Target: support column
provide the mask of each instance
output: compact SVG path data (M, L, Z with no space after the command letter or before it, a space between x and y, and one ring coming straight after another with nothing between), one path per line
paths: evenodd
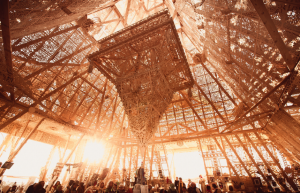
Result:
M261 171L259 167L252 156L249 152L247 148L246 146L245 148L245 146L241 140L236 133L235 136L243 148L245 152L246 152L248 156L251 160L252 162L255 166L258 171L262 177L266 182L268 186L272 186L271 185L267 179L266 178L262 171Z
M215 140L215 141L217 145L222 152L224 156L227 161L228 166L231 168L232 168L233 171L238 178L239 178L239 175L235 169L227 156L226 152L221 146L215 137L212 138Z
M43 171L44 169L44 172L42 176L40 176L40 180L38 181L45 181L46 179L47 174L49 166L53 157L55 151L57 146L58 146L60 141L58 140L57 142L52 148L50 152L49 156L45 165L42 169Z
M152 180L152 170L153 160L154 154L153 156L154 152L155 145L152 145L152 151L151 155L150 168L149 180Z
M234 153L245 170L250 178L252 179L252 176L250 172L247 168L242 160L239 156L235 149L230 142L226 136L224 136L225 139L227 143L230 147L231 149Z
M258 133L254 132L254 133L260 142L268 153L272 159L273 161L277 166L280 170L284 177L288 182L294 190L294 191L298 191L298 189L295 183L289 178L288 177L285 172L280 165L278 161L270 151L263 141L262 140Z
M199 150L200 149L203 160L204 165L206 174L207 182L209 181L208 177L208 173L206 165L204 156L202 147L200 139L198 139L199 146Z
M277 177L274 173L272 169L269 165L267 161L264 158L264 157L253 142L248 135L249 134L244 134L244 135L251 144L252 146L255 150L263 162L267 167L270 171L271 174L279 186L281 186L281 188L286 189L287 187L282 186L279 182L278 178Z
M131 179L131 173L132 159L132 154L133 148L131 145L130 155L129 168L129 174L128 177L130 181Z
M166 145L162 144L165 156L166 161L167 165L168 171L169 176L168 174L169 179L171 179L170 170L170 169L167 157L167 152L165 148L165 146ZM174 178L174 180L175 180L175 179Z

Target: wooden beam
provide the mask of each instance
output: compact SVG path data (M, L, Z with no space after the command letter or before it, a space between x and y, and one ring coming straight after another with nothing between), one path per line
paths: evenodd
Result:
M247 168L243 161L238 154L235 149L232 145L230 141L228 140L227 136L223 136L229 146L236 156L243 167L250 178L252 179L252 176L250 172Z
M200 117L197 112L194 108L193 106L187 97L180 91L179 92L188 104L192 110L195 115L202 124L205 129L208 129L206 125Z
M278 32L277 28L274 23L269 13L269 12L264 4L263 0L251 0L251 2L253 6L258 14L263 23L273 40L275 44L279 50L286 63L286 64L290 70L293 70L296 64L290 53L289 54L289 49L287 48L280 35Z
M68 162L72 155L75 150L85 135L86 134L82 134L80 138L79 137L79 141L78 139L76 144L74 144L74 146L70 153L63 163L63 166Z
M245 138L248 140L259 156L263 162L269 170L271 174L279 186L282 186L280 187L287 188L285 187L284 187L280 184L276 174L275 175L272 169L269 165L267 161L265 159L261 152L259 151L257 147L253 142L249 136L248 134L244 134Z
M224 118L220 113L217 108L216 108L214 104L207 96L198 84L195 82L195 84L198 89L209 103L219 116L222 120L224 123L228 123L227 122Z
M241 119L249 113L258 106L266 99L272 94L276 91L278 91L276 90L287 82L285 81L288 81L290 77L290 75L289 75L276 86L270 91L262 98L254 105L242 115L237 119L233 122L233 123ZM224 129L221 133L225 133L223 132L229 130L229 131L233 130L229 128L233 125L229 125L228 127Z
M257 132L254 132L254 133L257 138L261 143L261 144L268 153L270 157L271 157L273 161L277 166L281 172L281 173L286 180L287 180L290 185L294 190L295 191L297 192L298 190L297 186L292 179L290 179L282 168L280 164L279 163L279 162L274 156L272 152L271 153L268 147L267 147L265 143L264 144L262 139ZM285 188L287 188L286 186Z
M210 76L218 85L219 87L225 94L236 107L237 105L235 101L224 88L218 80L210 71L203 63L204 62L200 62L200 63L202 66Z
M132 145L130 151L130 155L129 168L129 174L128 177L130 181L131 179L131 175L132 161L132 155L133 149Z
M201 154L203 161L205 169L207 181L209 180L208 177L208 172L205 160L203 151L200 139L198 139L199 147L200 152L201 150Z
M256 168L259 173L265 181L267 183L268 187L270 186L271 188L271 184L270 183L267 179L264 174L259 167L250 153L241 140L236 133L235 136L238 141L243 148L246 153Z
M1 12L0 10L1 21L2 39L5 58L5 64L7 65L0 67L4 70L3 77L5 79L0 82L4 81L9 84L10 88L11 86L9 93L10 91L11 100L14 101L14 82L13 71L12 58L11 39L10 31L9 14L9 0L1 0L0 2Z
M226 152L221 146L218 141L214 136L213 138L214 140L217 145L222 152L224 156L227 161L227 163L229 167L229 169L231 168L237 177L240 178L239 175L234 167L227 156ZM221 139L222 141L222 138Z
M150 168L149 180L151 181L152 177L152 169L153 163L154 151L155 145L152 145L152 151L151 155Z

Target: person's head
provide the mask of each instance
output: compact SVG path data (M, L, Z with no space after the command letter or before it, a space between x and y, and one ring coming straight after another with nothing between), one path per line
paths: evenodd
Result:
M192 189L193 188L197 187L196 186L196 185L193 181L191 184Z
M113 189L116 190L117 190L117 184L113 184Z
M178 177L176 177L176 180L178 180Z
M217 185L216 184L212 184L212 186L215 190L217 187Z
M207 190L211 190L211 188L208 184L206 188Z
M111 181L108 183L108 187L111 188L113 187L113 181Z
M60 185L60 181L56 181L55 186L56 186Z
M232 191L233 191L233 186L229 186L229 190Z
M74 182L74 180L70 180L69 182L69 186L73 186L72 185Z
M119 187L120 192L121 191L124 191L125 189L124 185L121 184Z
M100 188L104 188L104 182L101 182L100 184Z
M180 183L182 180L181 176L179 179Z
M12 190L16 190L17 186L15 185L13 185L12 188Z

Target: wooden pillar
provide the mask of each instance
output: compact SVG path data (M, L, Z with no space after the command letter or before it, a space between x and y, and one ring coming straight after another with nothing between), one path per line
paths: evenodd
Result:
M153 180L151 179L152 177L152 170L153 160L154 154L153 156L154 152L155 145L152 145L152 151L151 155L150 168L149 180Z
M209 181L208 177L208 173L206 165L204 156L202 147L200 139L198 139L199 145L199 146L203 160L204 165L206 174L207 182Z
M68 139L65 145L63 153L59 160L60 163L64 161L63 160L65 156L66 151L68 147L70 141L71 135L69 135Z
M130 155L129 168L129 174L128 177L130 181L131 179L131 173L132 159L132 154L133 148L131 145Z
M45 181L46 179L47 174L49 166L53 157L56 147L58 146L60 141L58 140L57 142L52 148L50 152L49 156L45 165L42 169L44 169L44 172L42 176L40 176L40 181Z
M212 138L215 140L215 141L217 145L222 152L224 156L227 161L227 163L230 169L231 167L233 171L238 178L239 178L239 175L232 164L227 156L225 149L223 149L215 137Z
M235 149L230 142L226 136L224 136L225 139L227 143L236 156L239 161L247 173L250 178L252 179L252 176L250 172L247 168L242 160L239 156Z
M123 163L122 180L126 181L125 178L126 168L125 164L127 155L126 142L124 143L125 147L123 148L124 150L124 154Z
M261 171L259 167L252 156L249 152L247 148L246 146L245 148L245 146L241 140L236 133L235 136L241 145L248 156L252 162L255 166L258 171L266 182L268 186L272 186L271 185L267 179L266 178L262 171Z
M135 169L139 168L138 167L138 163L139 153L139 146L137 146L137 150L136 163Z
M253 142L248 135L249 134L244 134L244 135L251 144L261 159L266 166L270 171L271 174L279 186L280 186L284 189L287 189L287 187L282 186L279 182L278 177L277 179L276 173L275 175L272 169L269 165L267 161L265 160L263 155L261 153L257 148L255 144Z
M42 118L35 127L23 141L20 145L9 157L7 161L8 162L12 162L15 157L26 143L27 143L28 140L34 133L45 119L46 118ZM6 169L0 169L0 178L3 175Z
M113 146L111 146L109 154L107 159L104 165L105 169L106 168L109 160L112 154L113 150Z
M70 153L63 163L64 166L68 161L77 147L85 135L86 134L82 134L80 138L74 146Z
M0 147L0 158L2 155L6 150L8 146L10 139L11 141L12 135L13 134L7 134L7 135L3 141ZM3 151L1 151L2 149L3 147Z
M168 174L169 179L171 179L170 170L170 169L167 157L167 152L165 148L164 144L162 144L165 156L166 163L167 163L168 172L169 176ZM175 179L174 178L174 180L175 180Z
M294 191L298 191L298 189L295 183L289 178L288 177L285 172L280 165L278 161L270 151L261 138L258 133L254 132L254 133L260 142L268 153L272 159L273 161L277 166L280 170L283 176L288 182L294 190Z

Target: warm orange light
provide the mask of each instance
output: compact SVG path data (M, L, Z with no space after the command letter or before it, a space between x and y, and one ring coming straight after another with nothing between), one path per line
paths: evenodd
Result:
M83 160L89 159L87 160L90 162L99 162L102 158L104 154L105 147L104 146L101 142L95 141L88 141L85 148L84 153Z

